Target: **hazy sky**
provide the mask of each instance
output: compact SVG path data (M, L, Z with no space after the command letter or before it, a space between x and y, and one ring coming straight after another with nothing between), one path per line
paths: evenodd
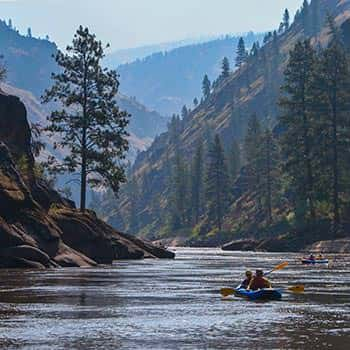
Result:
M302 0L0 0L0 17L4 19L11 18L18 29L22 32L26 32L27 27L31 27L34 35L43 37L47 34L61 47L65 47L79 24L87 25L102 40L111 44L113 50L121 48L127 48L188 38L196 38L201 36L252 31L265 31L278 27L284 8L289 8L292 15L301 6Z

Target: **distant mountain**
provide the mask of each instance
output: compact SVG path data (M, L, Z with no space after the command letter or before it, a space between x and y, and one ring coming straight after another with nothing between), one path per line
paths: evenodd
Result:
M182 106L185 104L190 107L195 96L200 99L201 93L201 85L204 74L208 74L211 80L216 79L220 73L222 60L226 55L229 59L232 67L234 66L235 54L239 37L235 36L226 36L226 37L198 44L187 45L170 51L154 53L146 58L127 64L118 66L117 60L112 65L111 56L108 60L110 66L117 68L121 81L121 92L129 96L136 96L139 101L149 107L158 111L164 115L169 115L179 112ZM256 41L262 39L262 34L256 34L250 33L245 35L246 44L248 48Z
M118 66L122 64L130 63L139 59L142 59L156 52L162 52L172 50L176 48L200 43L209 41L217 38L216 36L210 37L207 36L196 39L188 39L157 44L125 49L121 49L111 53L105 57L105 63L107 67L112 68Z
M8 91L21 97L24 101L28 110L30 121L38 121L37 119L45 119L47 113L44 113L46 107L41 106L39 99L45 89L51 85L50 77L52 72L54 72L58 69L55 61L52 56L57 52L57 47L54 43L44 40L22 35L4 21L0 21L0 55L3 55L7 73ZM120 108L128 111L132 116L129 130L132 135L131 140L136 142L132 147L131 159L134 159L138 151L144 150L154 137L162 132L166 129L167 119L163 117L155 111L151 111L139 103L133 98L129 98L124 95L119 95L118 100Z
M161 116L158 112L149 110L143 105L138 102L135 98L131 98L121 94L119 94L117 101L119 106L122 110L126 110L132 117L130 122L129 127L130 132L136 135L142 139L154 139L158 135L159 135L166 130L169 118Z

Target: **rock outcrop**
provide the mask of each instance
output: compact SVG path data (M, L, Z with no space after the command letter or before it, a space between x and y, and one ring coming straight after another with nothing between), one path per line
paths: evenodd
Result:
M349 238L347 239L330 240L320 241L315 243L309 246L305 249L306 252L323 253L327 254L337 253L346 254L350 254L350 240Z
M174 254L132 237L118 232L97 218L93 212L82 213L75 209L74 203L61 197L56 191L48 187L46 183L35 176L34 165L34 158L31 151L31 133L26 117L26 111L24 106L17 97L0 94L0 267L11 268L28 268L73 267L82 267L93 266L97 264L109 264L115 259L166 258L173 258Z

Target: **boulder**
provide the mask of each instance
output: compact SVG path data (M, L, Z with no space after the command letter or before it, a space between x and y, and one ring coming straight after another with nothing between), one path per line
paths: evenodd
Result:
M15 258L24 259L27 261L36 262L46 267L50 267L51 266L50 261L50 257L45 253L37 248L30 246L23 245L21 246L17 246L1 249L0 250L0 257L11 257Z
M5 257L1 256L0 257L0 268L7 268L30 269L45 269L46 267L40 263L38 262L12 256Z
M96 262L90 259L81 253L80 253L69 247L64 244L62 244L58 253L54 260L59 266L64 267L90 267L97 266Z

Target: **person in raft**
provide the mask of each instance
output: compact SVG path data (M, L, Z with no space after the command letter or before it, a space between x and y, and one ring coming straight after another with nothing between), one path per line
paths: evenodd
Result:
M313 253L311 253L308 259L311 260L315 260L315 255L314 257Z
M246 271L245 276L246 276L245 280L241 283L240 288L242 288L247 289L249 285L251 280L252 280L253 274L250 270Z
M267 288L271 288L271 284L268 279L264 277L264 275L263 270L259 270L256 270L256 274L254 276L251 280L248 286L247 290L251 290L255 291L255 290Z

